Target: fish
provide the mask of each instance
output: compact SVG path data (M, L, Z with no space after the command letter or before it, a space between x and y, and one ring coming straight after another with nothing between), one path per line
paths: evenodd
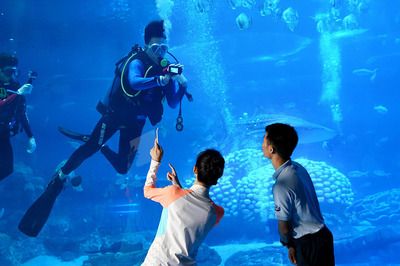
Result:
M248 29L251 25L251 18L247 15L244 13L240 13L236 18L236 23L238 27L240 30L244 30Z
M241 0L227 0L228 2L228 3L233 10L241 6Z
M297 11L291 7L290 7L283 11L282 16L283 21L286 23L289 29L289 30L293 32L297 26L299 21L299 16Z
M211 1L209 0L197 0L196 3L196 10L200 13L204 13L209 11L211 7L210 8L211 4Z
M294 127L299 135L299 144L317 143L332 139L338 135L338 132L334 130L324 126L307 121L301 118L282 114L263 114L261 115L257 115L253 117L243 118L235 122L235 126L240 130L248 135L255 136L260 139L265 133L265 126L274 123L282 123L289 124Z
M383 170L379 169L375 170L374 169L373 174L380 177L387 177L392 175L392 174Z
M377 73L377 68L373 70L365 68L359 68L355 69L351 72L355 75L362 76L368 76L370 77L370 81L374 81L376 77Z
M347 173L347 177L353 178L357 178L369 176L368 175L369 172L368 171L364 171L354 170L355 171L351 171Z
M372 108L378 113L381 114L386 114L388 112L388 108L382 105L377 105Z
M314 41L310 38L292 34L285 34L273 32L258 32L242 30L228 35L222 35L218 36L213 40L201 42L189 43L171 47L170 50L179 57L181 61L187 61L186 66L192 64L193 51L197 51L205 49L209 49L209 47L220 47L221 56L229 58L234 58L237 65L252 63L261 63L277 62L281 60L286 60L306 50ZM254 43L265 43L266 40L280 40L280 42L271 42L266 45L261 46L257 49L254 49ZM252 51L251 54L244 53L244 51ZM240 56L238 56L238 51L241 51ZM194 67L199 67L196 65L191 65Z

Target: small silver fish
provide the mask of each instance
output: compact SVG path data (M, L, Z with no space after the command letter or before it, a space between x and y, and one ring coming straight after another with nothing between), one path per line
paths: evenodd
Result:
M380 170L375 170L374 169L373 174L380 177L386 177L391 176L391 173L387 172L383 170L379 169Z
M382 105L377 105L373 107L374 110L380 114L386 114L388 112L388 108Z
M355 171L351 171L347 173L347 176L351 178L355 178L364 177L368 175L368 171L364 171L354 170Z
M376 77L377 73L377 68L373 70L365 68L364 68L353 69L352 73L359 76L368 76L370 77L370 81L374 81Z

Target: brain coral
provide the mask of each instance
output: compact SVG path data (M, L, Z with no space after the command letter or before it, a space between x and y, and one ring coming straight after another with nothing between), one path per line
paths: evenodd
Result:
M225 208L225 216L240 217L248 221L258 220L263 221L274 217L273 207L272 188L274 181L272 177L274 170L270 162L263 158L262 151L255 149L243 149L231 153L226 156L226 165L224 176L219 180L218 185L212 188L210 194L217 204L219 204ZM321 205L338 207L340 208L349 206L353 202L354 196L348 178L336 169L324 162L316 161L301 158L295 160L307 169L313 181L319 201Z

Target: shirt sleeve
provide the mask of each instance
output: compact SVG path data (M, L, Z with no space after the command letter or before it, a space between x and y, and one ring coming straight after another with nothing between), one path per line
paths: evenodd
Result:
M135 60L131 61L129 65L129 72L128 76L130 87L134 89L135 90L145 90L153 88L159 86L158 82L156 77L144 77L145 73L144 67L143 63L140 60L136 59Z
M150 166L146 179L144 190L144 197L152 200L161 204L165 208L169 206L172 202L190 192L182 189L176 185L173 185L161 188L156 188L157 173L160 163L156 161L152 160Z
M273 187L273 195L275 207L275 215L278 220L287 221L291 220L292 199L288 190L285 186L279 183L276 183Z

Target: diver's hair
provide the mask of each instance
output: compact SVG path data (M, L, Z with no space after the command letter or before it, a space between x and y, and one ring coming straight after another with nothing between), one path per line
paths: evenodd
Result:
M151 39L151 38L155 37L156 38L166 38L165 30L164 25L164 20L156 20L151 22L145 27L144 36L144 40L146 45L148 45Z
M223 174L225 164L225 160L219 151L212 149L208 149L198 154L195 166L196 166L197 170L197 180L209 187L213 185L216 185L218 180Z
M7 67L5 66L10 66L14 67L18 65L18 60L15 55L5 53L1 53L0 56L0 68Z
M265 130L267 134L267 140L269 140L271 144L280 157L286 160L290 158L298 142L298 135L294 127L287 124L279 123L274 123L266 126Z

